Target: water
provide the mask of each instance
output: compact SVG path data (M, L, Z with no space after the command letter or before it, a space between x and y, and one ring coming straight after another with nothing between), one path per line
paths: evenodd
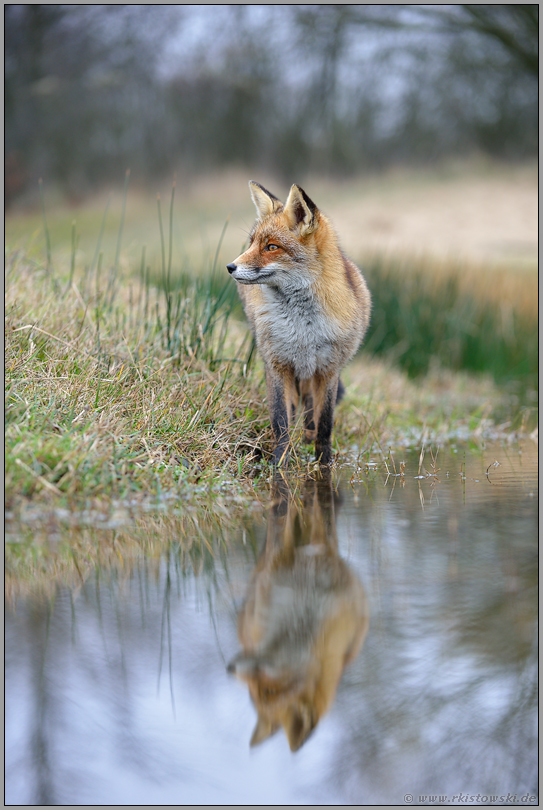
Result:
M440 452L434 464L427 453L419 473L419 457L409 456L402 476L398 456L388 478L382 462L336 472L330 482L276 480L268 495L270 505L233 524L216 518L206 546L189 535L181 545L177 539L188 524L175 516L125 527L100 564L74 575L72 586L46 589L30 580L8 603L6 614L6 804L197 804L422 804L425 796L446 797L449 804L537 804L537 448L527 444L523 448L495 446L476 453ZM128 535L138 538L140 553L129 554ZM275 734L250 747L251 736L265 737L278 726ZM144 538L151 525L156 536Z

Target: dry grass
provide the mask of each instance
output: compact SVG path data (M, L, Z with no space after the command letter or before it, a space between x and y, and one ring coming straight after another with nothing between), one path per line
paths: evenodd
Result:
M301 182L315 202L333 219L346 252L356 261L373 254L420 261L426 257L433 268L437 263L447 267L465 264L500 270L516 278L519 273L536 276L538 256L538 172L536 164L506 165L480 160L442 166L434 170L396 169L380 175L352 178L341 182L320 177L292 178L292 182ZM198 270L210 266L225 222L229 219L221 253L221 267L238 255L254 220L254 210L246 184L252 176L279 196L288 194L288 185L258 169L230 171L194 179L178 180L173 240L175 266ZM72 221L77 220L79 264L91 263L109 191L88 199L77 207L70 206L54 189L45 187L45 200L54 261L60 266L70 258ZM132 180L124 225L123 256L136 267L145 243L150 261L161 258L155 193L137 188ZM12 209L6 217L6 237L10 245L30 251L31 246L44 247L41 211L38 204L34 209ZM105 224L103 242L104 255L114 251L120 222L122 192L115 190ZM171 186L157 188L168 201ZM484 284L480 292L491 291Z
M536 273L538 257L538 169L536 164L506 165L473 161L469 163L449 164L433 171L395 170L382 177L352 180L341 186L327 184L321 189L319 183L315 194L338 226L346 251L359 257L369 252L419 261L427 256L432 263L466 264L505 269L515 274L520 271Z
M539 279L536 265L532 268L517 264L513 262L493 265L479 260L463 261L443 257L436 258L426 254L416 258L406 255L399 257L392 254L385 256L379 253L366 252L360 262L361 269L379 265L382 275L401 272L409 277L414 271L425 278L425 287L429 294L439 294L440 289L452 278L457 283L459 292L481 303L494 305L502 310L502 318L510 321L513 311L534 321L538 316L538 299Z
M253 356L246 326L219 309L204 330L210 298L195 287L177 293L182 313L168 322L168 299L162 290L132 282L114 282L115 298L107 304L108 278L77 276L69 288L20 254L8 259L6 291L6 499L10 511L29 501L69 505L116 500L135 504L166 496L209 503L209 495L252 498L255 476L268 475L266 464L272 445L262 366ZM346 369L347 397L338 409L334 438L337 450L344 454L393 443L414 443L426 429L443 438L455 431L486 427L507 401L490 381L433 371L423 386L409 381L405 375L382 362L360 359ZM313 463L311 453L299 443L300 430L295 432L292 469L307 470Z
M7 449L6 488L8 506L19 498L52 497L62 495L69 499L95 497L146 498L149 493L206 482L218 486L231 474L249 474L254 457L268 430L257 375L248 375L246 362L250 346L245 330L232 328L223 340L218 332L209 330L203 351L199 334L181 358L164 348L165 301L156 290L146 291L134 284L128 289L122 288L111 308L103 305L103 288L96 294L85 294L75 283L63 294L45 271L20 258L9 263L6 296L6 445ZM181 325L189 335L192 323Z

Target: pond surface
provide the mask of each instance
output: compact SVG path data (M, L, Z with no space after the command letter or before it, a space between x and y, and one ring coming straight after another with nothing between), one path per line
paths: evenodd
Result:
M432 803L537 805L537 767L537 448L496 445L471 454L441 450L435 462L408 455L401 476L398 456L388 478L382 461L334 471L331 480L292 481L279 475L268 491L269 506L209 539L210 554L186 555L169 540L162 554L130 565L98 565L76 589L59 586L53 598L28 589L6 607L6 803L22 805L407 804Z

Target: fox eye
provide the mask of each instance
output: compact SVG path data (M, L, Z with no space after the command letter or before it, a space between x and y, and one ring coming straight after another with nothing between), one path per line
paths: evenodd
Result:
M273 243L271 243L266 246L265 250L271 251L272 252L280 249L281 248L277 245Z

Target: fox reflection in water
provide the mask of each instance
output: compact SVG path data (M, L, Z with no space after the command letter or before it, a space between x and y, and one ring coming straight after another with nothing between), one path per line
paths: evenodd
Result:
M273 489L274 500L269 519L265 549L252 575L245 601L238 616L238 635L243 649L228 666L228 671L246 683L258 714L258 720L251 739L251 746L261 743L283 727L292 751L296 751L302 746L332 703L344 669L359 653L368 629L369 617L366 596L361 583L338 553L335 514L337 503L329 474L317 481L306 480L301 504L291 495L286 482L278 472Z

